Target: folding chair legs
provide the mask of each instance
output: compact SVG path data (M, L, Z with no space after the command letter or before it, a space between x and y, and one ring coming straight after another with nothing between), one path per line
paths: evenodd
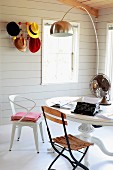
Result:
M15 132L16 128L16 125L14 124L13 123L12 128L11 140L9 150L10 152L13 144Z
M73 155L72 152L69 152L71 157L74 161L70 160L69 157L64 154L63 155L63 151L66 149L64 147L63 150L61 152L57 150L54 146L53 144L53 148L58 154L58 156L53 160L48 169L49 170L53 170L51 168L52 166L55 162L61 155L67 159L71 164L73 167L73 169L71 170L74 170L79 166L85 170L89 170L86 166L80 163L83 159L87 152L89 147L87 147L84 153L83 154L83 155L79 161L76 160Z
M48 169L49 170L51 170L51 168L54 163L60 156L61 154L62 156L62 154L65 149L64 147L63 150L61 152L60 151L58 155L53 161L50 165Z
M55 145L52 145L53 149L58 153L58 156L53 160L48 169L48 170L52 170L54 169L50 169L55 162L61 155L67 159L71 164L74 168L76 166L72 163L74 162L70 160L68 156L64 155L63 152L65 149L64 147L63 150L61 152L57 150L54 146Z
M81 158L78 162L80 163L83 159L87 152L89 148L88 146L85 150L85 152L84 152L82 157ZM82 164L83 167L84 166L84 168L82 167L84 169L85 167L85 170L89 170L88 169L87 167ZM76 165L75 168L76 169L78 165ZM80 164L79 166L81 166ZM73 170L74 170L74 169L73 168Z
M64 147L63 150L60 152L59 153L57 157L53 160L48 169L49 170L55 170L50 168L52 167L52 166L55 162L61 155L67 159L71 164L74 168L73 170L75 169L75 167L73 163L74 162L70 160L67 156L63 154L63 152L65 149ZM57 151L57 153L58 153L58 152Z
M71 151L70 154L72 158L74 161L73 163L76 164L73 169L74 170L79 166L85 170L89 170L86 166L80 163L83 159L87 152L89 147L87 147L84 153L83 154L83 155L79 161L76 160Z
M59 154L60 154L60 155L58 156L62 155L62 156L68 160L71 164L74 168L73 161L71 161L71 159L67 156L65 154L64 155L62 151L62 153L60 153L53 145L54 150ZM63 151L65 150L65 148L63 148Z

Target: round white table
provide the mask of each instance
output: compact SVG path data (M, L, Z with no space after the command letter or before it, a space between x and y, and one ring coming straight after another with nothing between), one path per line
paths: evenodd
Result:
M49 99L46 102L47 106L51 107L52 105L56 104L60 104L61 106L61 108L54 108L59 110L63 112L67 115L67 118L68 120L80 123L82 124L77 129L81 132L77 137L84 140L89 141L95 144L100 148L103 153L109 156L113 156L113 153L109 152L105 147L102 141L98 138L93 136L92 133L93 132L95 128L91 125L109 126L113 126L113 118L112 120L98 117L94 116L90 116L71 113L71 109L68 108L75 107L78 100L79 101L83 101L83 98L81 97L57 97ZM102 113L105 114L113 114L113 105L109 105L111 106L103 106Z

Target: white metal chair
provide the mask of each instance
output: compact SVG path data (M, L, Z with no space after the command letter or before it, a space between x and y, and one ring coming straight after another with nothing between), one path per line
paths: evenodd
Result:
M19 141L21 133L21 130L23 126L28 126L32 128L33 128L34 137L37 153L39 153L38 140L38 130L37 132L38 125L39 125L42 141L44 142L43 132L42 125L42 119L43 119L41 114L36 112L31 112L36 105L36 103L32 100L22 96L18 95L11 95L10 94L9 99L10 102L13 115L11 116L12 126L12 131L10 145L9 151L11 151L12 146L13 144L15 132L16 128L18 128L18 141ZM22 109L22 111L18 112L15 111L18 109ZM23 111L24 109L25 111L25 112ZM30 105L28 106L25 105Z

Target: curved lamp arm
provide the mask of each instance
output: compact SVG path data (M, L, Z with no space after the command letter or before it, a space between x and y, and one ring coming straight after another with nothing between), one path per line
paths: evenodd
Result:
M77 6L85 10L89 16L93 26L96 38L96 42L97 50L97 71L96 69L98 75L99 65L99 45L97 33L95 25L93 20L90 14L87 9L81 6Z

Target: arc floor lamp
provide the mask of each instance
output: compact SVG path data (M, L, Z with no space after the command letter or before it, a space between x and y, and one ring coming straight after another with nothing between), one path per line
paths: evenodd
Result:
M63 20L66 15L74 8L75 8L75 7L75 6L71 7L64 15L61 20L54 23L52 25L50 29L50 34L53 36L57 37L61 37L72 36L73 34L73 29L72 25L68 22ZM97 33L95 25L93 20L90 14L86 8L82 6L76 6L76 9L77 8L82 9L85 11L86 11L86 12L90 18L91 21L94 29L96 39L97 53L97 65L96 69L97 67L96 71L98 75L99 63L99 46Z

